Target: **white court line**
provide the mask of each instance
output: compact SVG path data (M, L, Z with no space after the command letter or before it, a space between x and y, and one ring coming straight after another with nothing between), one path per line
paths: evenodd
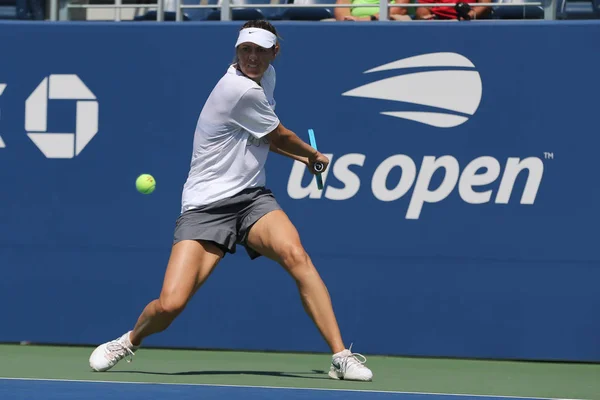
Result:
M587 400L585 399L548 398L538 397L524 397L512 396L490 395L468 394L443 393L427 392L413 392L395 391L373 390L349 389L315 388L282 387L270 386L235 385L213 384L187 383L163 382L144 382L122 381L83 380L61 379L31 378L0 377L0 380L46 381L55 382L71 382L94 383L127 384L160 385L198 386L203 387L249 388L266 389L299 390L328 391L353 392L376 393L398 394L421 395L449 396L478 397L483 397L495 399L515 399L538 400Z

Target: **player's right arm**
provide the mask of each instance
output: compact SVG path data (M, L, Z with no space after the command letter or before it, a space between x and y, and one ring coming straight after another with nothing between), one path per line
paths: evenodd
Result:
M300 157L307 157L311 171L313 171L312 165L313 166L315 162L321 162L326 169L329 163L329 159L301 139L292 131L286 128L281 123L271 132L268 135L271 145L287 153Z
M270 143L270 151L288 157L292 159L300 162L306 165L308 165L308 158L306 157L301 157L287 152L280 149L272 143Z
M257 87L249 89L240 99L232 111L232 117L235 124L241 127L257 139L268 137L271 150L276 149L275 152L301 161L303 157L308 160L308 165L312 173L314 163L318 161L322 163L326 169L329 162L328 158L323 155L302 140L293 132L283 126L269 104L263 90Z

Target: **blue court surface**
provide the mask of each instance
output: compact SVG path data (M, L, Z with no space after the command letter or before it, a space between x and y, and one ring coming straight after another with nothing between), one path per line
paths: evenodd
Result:
M265 399L322 400L344 399L355 400L472 400L496 400L541 399L543 398L521 397L479 396L462 394L409 393L401 392L368 391L323 389L307 389L262 387L174 384L79 381L56 380L18 379L0 379L0 400L79 400L83 399L96 400L135 400L164 399L174 398L180 400L221 400L230 399L261 400Z

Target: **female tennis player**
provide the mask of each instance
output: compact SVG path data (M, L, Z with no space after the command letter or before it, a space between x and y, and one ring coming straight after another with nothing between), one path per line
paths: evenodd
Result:
M327 168L329 160L282 125L274 111L275 70L271 64L279 52L276 29L268 21L249 21L242 26L236 44L236 59L213 89L200 114L196 127L190 171L182 192L182 211L176 223L173 246L159 297L145 307L133 329L120 337L96 347L89 360L91 368L96 371L107 371L127 356L128 362L146 337L165 330L184 309L194 294L206 280L226 253L235 253L237 244L244 246L250 258L254 259L262 255L279 263L295 280L304 307L333 353L329 376L334 379L371 381L373 373L365 365L364 357L345 348L327 289L301 243L297 230L278 204L271 191L265 187L265 163L270 150L305 163L313 175L315 162L320 162Z

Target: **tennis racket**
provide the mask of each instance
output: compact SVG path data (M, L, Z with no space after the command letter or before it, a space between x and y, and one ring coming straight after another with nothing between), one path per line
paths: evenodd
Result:
M323 190L323 184L322 177L320 173L324 170L324 166L323 163L317 161L313 165L313 169L317 172L316 176L317 182L317 186L319 190ZM308 132L309 134L310 144L314 149L318 151L316 143L316 141L313 129L309 129Z

